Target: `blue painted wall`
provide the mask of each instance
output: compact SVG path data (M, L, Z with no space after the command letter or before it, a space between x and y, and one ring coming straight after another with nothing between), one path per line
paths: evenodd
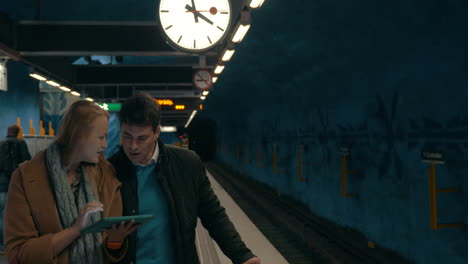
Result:
M289 1L267 0L261 9L254 12L252 29L238 48L207 99L201 116L217 120L219 143L221 147L219 158L248 175L306 203L313 212L342 225L359 229L371 240L381 246L396 250L401 254L422 264L450 263L457 264L468 263L468 233L466 228L431 230L429 217L428 164L421 162L421 150L426 149L445 151L447 163L436 168L438 188L462 187L462 193L438 194L439 222L457 222L468 223L468 60L467 1L370 1L309 1L293 0ZM341 197L341 146L349 147L348 169L357 170L357 174L348 176L348 193L357 193L357 197ZM305 184L297 181L297 147L300 143L305 146L303 155ZM279 170L287 173L274 174L272 168L273 144L277 144ZM259 154L261 167L257 166L257 150Z
M7 128L9 125L17 123L17 117L21 118L21 124L24 130L24 133L29 133L29 120L32 120L37 132L38 130L40 116L39 95L39 85L37 81L29 77L29 69L21 63L10 60L7 64L8 74L8 91L0 91L0 138L4 138L7 133Z

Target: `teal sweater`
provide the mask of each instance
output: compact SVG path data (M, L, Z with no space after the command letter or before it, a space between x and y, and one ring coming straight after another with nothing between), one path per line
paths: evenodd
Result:
M138 246L136 254L137 264L170 264L175 263L175 257L172 238L172 231L171 222L167 200L157 179L156 170L156 164L145 166L136 166L136 171L138 179L139 214L152 214L155 218L139 227L137 234Z

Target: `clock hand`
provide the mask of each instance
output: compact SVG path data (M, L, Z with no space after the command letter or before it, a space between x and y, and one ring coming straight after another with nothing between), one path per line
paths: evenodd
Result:
M215 24L212 22L214 21L212 21L205 16L201 13L197 12L198 13L193 13L195 14L200 17L200 18L204 20L211 25Z
M188 11L192 11L194 15L199 17L204 20L208 23L212 25L214 24L213 21L212 21L202 14L197 11L192 7L187 4L185 7Z
M185 11L188 12L193 12L195 21L195 23L198 23L198 18L196 14L197 14L197 12L194 8L187 4L186 3L185 9L189 11Z
M193 11L196 11L196 8L194 0L191 0L193 8ZM195 22L198 23L198 21L199 23L198 18L194 12L194 14Z

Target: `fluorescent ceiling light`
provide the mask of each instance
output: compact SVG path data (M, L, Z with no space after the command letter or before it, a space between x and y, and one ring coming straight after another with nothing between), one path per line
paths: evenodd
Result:
M215 69L214 73L217 74L219 74L224 70L225 66L218 65Z
M70 92L72 90L68 88L63 86L61 86L58 88L66 92Z
M43 81L47 80L46 78L40 75L35 73L31 73L30 75L29 73L29 76L41 81Z
M200 98L201 100L205 100L206 98L206 96L201 96Z
M47 81L46 82L46 83L52 86L58 87L62 86L56 82L55 82L51 80Z
M207 91L203 91L202 95L203 93L203 96L206 96L210 93Z
M177 130L178 129L174 126L161 126L161 132L176 132Z
M185 126L186 129L196 114L197 112L198 111L194 110L191 115L188 121Z
M233 55L235 51L236 50L226 50L222 58L222 61L226 61L225 62L230 60Z
M261 7L264 1L265 0L252 0L250 4L250 7L253 8L257 8Z
M76 92L77 91L72 91L71 94L75 96L80 96L80 93Z
M243 41L242 40L248 31L250 27L250 23L249 25L242 25L241 23L237 29L237 30L232 39L233 42L237 43L241 41Z
M94 101L93 99L88 97L87 99L86 97L86 100L91 102Z
M212 77L212 83L216 83L216 82L218 78L219 77Z

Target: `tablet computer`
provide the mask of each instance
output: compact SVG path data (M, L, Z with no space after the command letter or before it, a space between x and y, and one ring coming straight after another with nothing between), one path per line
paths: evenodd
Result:
M104 231L104 230L112 227L112 225L116 224L120 224L122 221L127 222L133 220L131 219L135 220L135 224L139 224L140 223L142 224L152 219L154 215L135 215L131 216L111 217L101 219L97 222L88 226L80 231L81 234L86 234L100 232Z

